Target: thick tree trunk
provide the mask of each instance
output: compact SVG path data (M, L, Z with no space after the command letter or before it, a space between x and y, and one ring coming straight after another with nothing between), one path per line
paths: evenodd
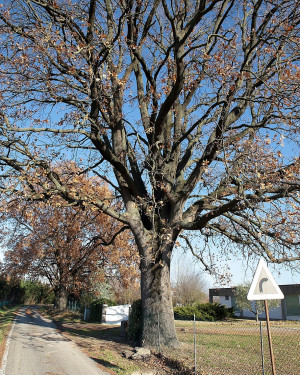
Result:
M175 242L179 233L179 230L172 228L167 229L161 225L162 211L157 215L158 221L154 222L155 217L151 220L140 219L140 212L135 204L128 203L127 207L131 213L131 221L130 225L138 247L141 261L140 265L141 275L142 322L141 342L141 346L158 348L159 345L164 345L170 347L176 347L180 345L177 337L175 328L170 279L170 266L172 250ZM170 221L170 211L166 215ZM163 229L160 233L161 227Z
M170 347L175 347L179 345L175 329L174 318L170 280L170 257L171 251L155 263L148 263L142 258L141 271L141 285L142 307L142 331L141 342L142 346L159 348L159 345L164 345Z
M57 309L62 310L66 310L67 306L67 301L68 295L67 297L67 292L66 288L60 286L54 290L55 296L55 300L54 305Z

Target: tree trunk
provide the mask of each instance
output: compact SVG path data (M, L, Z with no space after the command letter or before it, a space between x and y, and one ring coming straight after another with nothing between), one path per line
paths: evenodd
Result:
M60 286L54 290L55 296L55 300L54 305L57 309L62 310L66 310L67 306L67 292L66 288Z
M130 225L138 247L140 256L142 315L142 319L141 346L157 348L161 345L169 347L176 347L180 345L176 333L174 319L174 314L170 278L170 270L171 254L179 232L177 228L167 228L161 225L161 220L170 221L171 215L169 211L165 216L160 211L158 215L153 217L153 221L140 219L140 213L135 204L128 204L129 211L131 211L131 221ZM155 221L156 217L160 219Z
M170 281L170 259L171 251L165 253L162 257L154 263L145 261L145 258L142 258L141 269L141 287L142 309L142 327L141 342L142 346L158 348L161 344L170 347L177 347L179 344L176 333L174 321L174 313L173 309L171 288Z

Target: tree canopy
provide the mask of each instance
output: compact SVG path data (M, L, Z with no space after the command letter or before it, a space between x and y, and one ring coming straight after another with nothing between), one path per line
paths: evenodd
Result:
M30 199L45 199L57 193L71 204L90 204L131 228L141 257L141 282L143 321L142 343L154 346L157 336L157 311L159 311L162 344L177 345L177 340L173 322L169 271L171 253L178 237L186 231L197 231L204 240L220 237L238 245L245 256L254 253L272 262L299 260L299 70L299 2L294 0L145 0L59 0L17 0L6 2L0 13L0 81L1 109L0 136L2 179L1 190L9 194L22 192L25 186ZM117 210L89 192L72 191L54 170L54 162L71 156L83 168L109 182L124 203L123 210ZM197 254L207 270L211 267L210 259L202 252ZM40 175L47 177L47 183L40 183Z

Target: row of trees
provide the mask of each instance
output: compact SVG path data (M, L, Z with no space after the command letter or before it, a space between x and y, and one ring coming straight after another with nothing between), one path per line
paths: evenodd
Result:
M140 258L142 309L142 341L144 345L156 345L159 311L161 344L175 347L178 343L174 326L170 279L171 254L180 236L209 272L215 273L216 245L220 245L225 257L229 258L230 242L245 256L257 255L278 263L299 260L299 108L299 7L296 0L86 0L80 1L58 0L7 0L0 9L0 143L1 191L11 199L20 195L31 201L48 201L59 195L72 206L93 207L95 212L104 213L131 229ZM93 188L86 190L69 182L78 177L74 169L57 171L57 162L68 159L75 160L81 169L92 175L102 177L115 191L114 197L123 204L110 204ZM186 232L197 233L198 241L191 241Z
M138 288L138 257L133 240L128 230L110 217L88 206L84 207L66 204L60 196L53 196L46 201L28 201L24 199L17 198L8 202L3 200L0 211L2 223L0 233L1 243L7 248L3 265L3 273L16 278L24 276L34 279L46 279L52 288L56 297L55 305L60 309L66 309L68 295L79 296L84 293L92 295L96 298L106 293L105 285L114 290L115 298L122 298L120 294L130 287L131 292ZM63 174L62 169L76 170L77 179L72 181L75 190L79 183L81 191L91 190L105 201L113 200L112 195L106 183L97 178L89 178L71 162L66 165L57 166L57 173Z
M11 304L30 304L47 303L45 304L53 303L54 298L54 294L49 284L42 283L37 281L33 281L16 279L11 278L0 275L0 302L5 302Z

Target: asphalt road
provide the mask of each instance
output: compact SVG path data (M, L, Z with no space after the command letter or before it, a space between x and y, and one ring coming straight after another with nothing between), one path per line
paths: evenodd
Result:
M23 307L19 312L16 319L9 338L7 350L2 365L1 375L108 375L108 373L100 370L94 361L78 349L74 343L61 335L51 321L41 316L36 308Z

